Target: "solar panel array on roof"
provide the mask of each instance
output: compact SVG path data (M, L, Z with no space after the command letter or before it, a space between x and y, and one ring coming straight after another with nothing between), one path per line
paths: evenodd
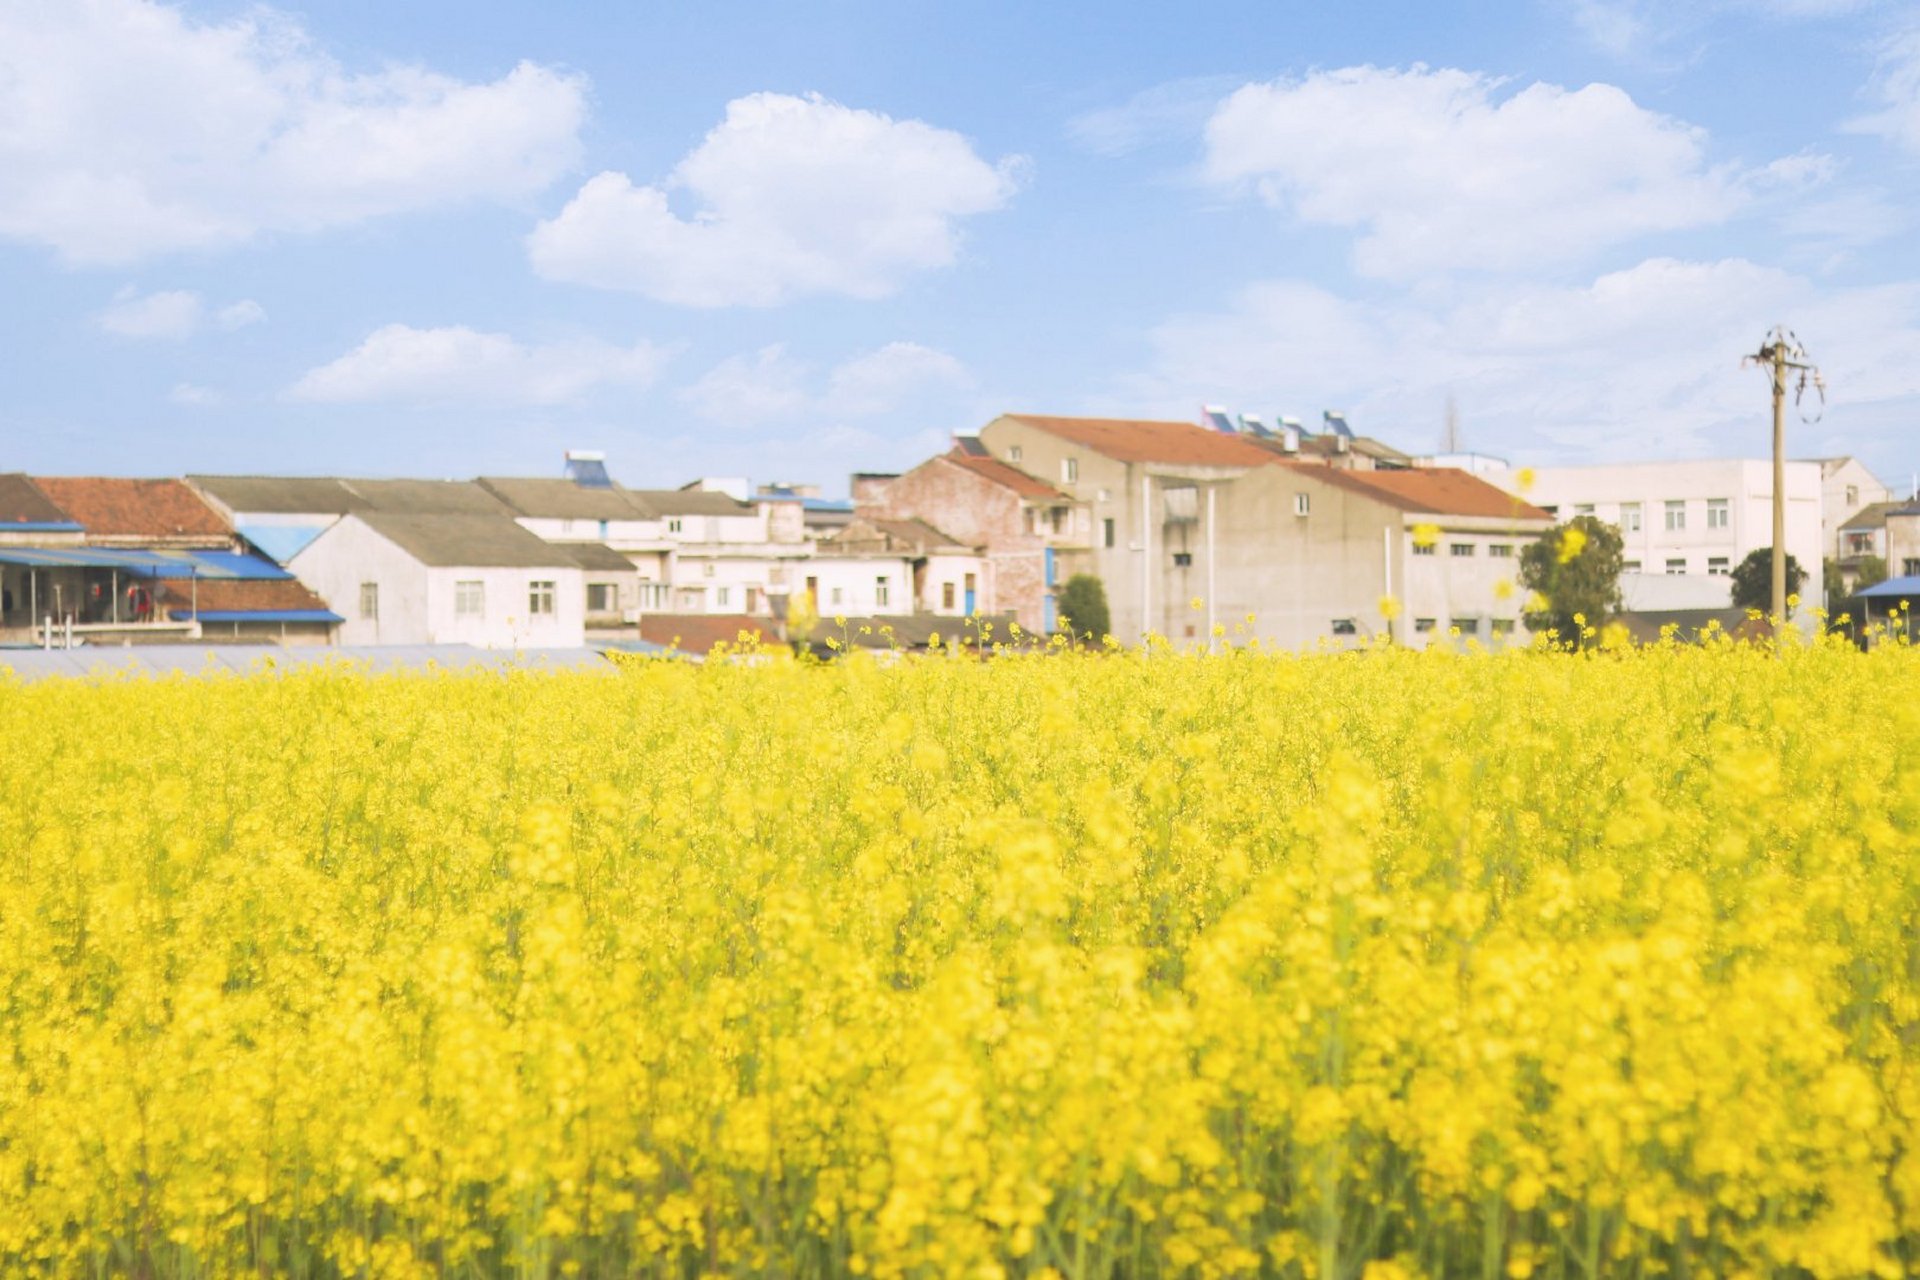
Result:
M1202 410L1203 424L1215 430L1228 434L1237 434L1238 430L1225 406L1213 405L1205 405Z

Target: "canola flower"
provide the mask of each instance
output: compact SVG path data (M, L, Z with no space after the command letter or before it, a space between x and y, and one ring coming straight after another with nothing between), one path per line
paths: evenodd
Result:
M0 1271L10 1275L1306 1277L1903 1276L1920 1256L1920 654L1822 644L1771 651L1719 643L1564 654L1067 653L973 661L636 665L619 673L386 675L337 668L244 679L0 683Z

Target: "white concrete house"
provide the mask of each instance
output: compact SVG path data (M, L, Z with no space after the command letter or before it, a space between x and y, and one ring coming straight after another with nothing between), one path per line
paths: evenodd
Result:
M1620 586L1627 610L1730 607L1730 572L1751 552L1772 545L1772 463L1764 458L1634 463L1536 468L1524 496L1562 521L1591 514L1621 529L1625 567ZM1786 549L1808 576L1800 592L1805 610L1823 600L1822 558L1830 553L1824 538L1823 468L1819 462L1786 462ZM1485 478L1519 494L1519 471L1488 474Z
M505 515L401 515L368 511L342 516L299 551L286 566L344 617L339 642L354 645L407 644L468 644L486 648L544 648L581 646L585 630L585 575L578 561L563 547L546 543Z

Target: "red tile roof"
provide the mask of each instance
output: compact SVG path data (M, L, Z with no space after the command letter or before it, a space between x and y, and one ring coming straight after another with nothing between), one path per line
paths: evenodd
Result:
M671 646L685 653L706 655L718 644L736 645L742 632L747 632L761 644L775 644L779 642L767 620L746 615L666 614L644 615L639 624L640 638L656 644Z
M1378 499L1407 512L1474 517L1505 517L1552 522L1549 513L1463 470L1451 468L1419 468L1399 470L1351 470L1331 468L1309 463L1284 463L1320 479Z
M193 606L204 612L235 611L324 610L329 606L302 582L292 579L252 580L202 579L194 582L175 579L164 582L161 590L164 606L171 609Z
M82 526L89 537L150 538L157 539L194 536L218 539L232 536L232 528L207 502L180 480L152 480L82 477L34 477L34 483L43 493Z
M1278 461L1274 454L1243 438L1186 422L1172 421L1082 418L1008 414L1008 418L1083 445L1116 461L1249 468Z
M973 472L992 482L1013 490L1024 497L1043 499L1069 500L1067 495L1060 490L1007 463L991 457L969 454L957 449L944 456L947 461Z

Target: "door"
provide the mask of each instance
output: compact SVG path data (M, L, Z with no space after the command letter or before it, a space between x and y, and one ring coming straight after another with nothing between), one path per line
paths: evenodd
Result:
M964 578L964 611L967 616L973 616L976 611L976 575L972 573L967 573Z

